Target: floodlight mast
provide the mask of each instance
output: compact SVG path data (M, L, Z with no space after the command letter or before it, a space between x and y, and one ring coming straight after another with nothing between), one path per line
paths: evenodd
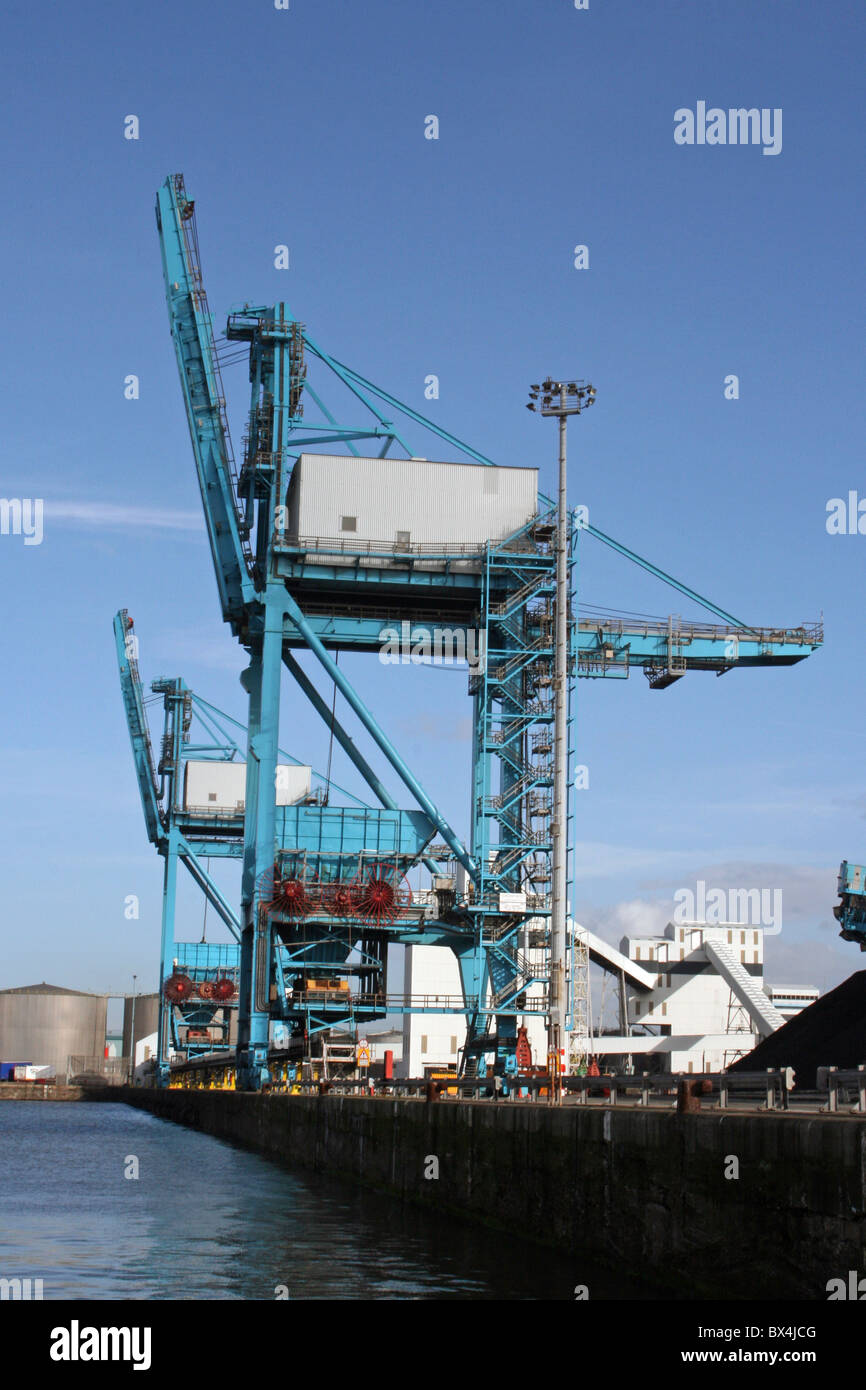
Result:
M559 422L558 495L556 548L555 651L554 680L554 810L552 828L552 889L550 953L548 1063L551 1080L551 1100L561 1101L562 1077L566 1065L565 1026L567 1007L566 990L567 918L568 714L568 588L567 417L578 414L595 401L596 389L582 381L555 381L548 377L538 386L532 385L528 408L544 415L557 417Z

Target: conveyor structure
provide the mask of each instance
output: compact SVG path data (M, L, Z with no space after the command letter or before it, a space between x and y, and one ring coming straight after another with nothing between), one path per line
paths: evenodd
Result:
M716 968L746 1012L756 1032L761 1039L769 1036L785 1023L784 1017L774 1006L769 997L754 981L730 947L708 935L702 944L707 957Z

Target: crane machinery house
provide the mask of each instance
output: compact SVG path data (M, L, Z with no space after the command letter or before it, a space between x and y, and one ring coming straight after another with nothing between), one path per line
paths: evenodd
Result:
M294 546L350 552L373 551L379 555L404 551L433 557L439 552L476 556L489 541L502 541L526 525L537 512L537 469L440 462L419 458L371 458L301 453L294 467L288 491L286 542Z

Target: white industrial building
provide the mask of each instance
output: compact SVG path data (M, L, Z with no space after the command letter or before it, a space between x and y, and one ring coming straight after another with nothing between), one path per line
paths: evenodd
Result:
M588 933L590 957L607 969L618 969L626 981L627 1029L619 1035L587 1040L587 1049L605 1056L656 1055L664 1071L719 1071L733 1063L818 997L817 989L806 987L775 989L763 983L764 933L762 927L737 923L669 923L661 937L623 937L619 954Z
M431 1013L404 1014L402 1058L395 1065L395 1073L401 1077L417 1077L459 1066L466 1035L465 1017L463 1013ZM408 946L404 954L404 996L432 1011L437 1003L462 1008L462 991L458 961L453 951L446 947ZM534 1065L545 1065L547 1052L547 1033L546 1016L542 1013L528 1013L518 1017L518 1025L526 1027ZM541 972L546 953L528 948L524 953ZM540 998L546 988L541 982L526 989L527 1000Z
M619 1035L574 1039L578 1051L607 1057L613 1064L624 1067L630 1056L637 1070L647 1070L650 1055L659 1070L689 1072L719 1071L732 1064L819 996L815 986L766 986L763 978L764 928L740 923L670 923L660 937L624 936L618 950L581 927L591 961L622 981L627 1015ZM402 1059L394 1064L397 1075L417 1077L458 1065L465 1036L465 1022L460 1014L431 1013L404 1016ZM460 997L460 977L456 956L447 948L414 946L406 949L404 991L414 1002L453 1002ZM527 1013L518 1020L526 1028L535 1064L545 1065L547 1045L547 1021L544 1013ZM532 949L533 932L528 931L524 952L544 977L544 952ZM528 1000L542 997L546 986L539 982L526 990Z
M465 1018L461 1013L429 1013L404 1014L402 1056L394 1068L400 1077L421 1077L432 1071L445 1071L457 1067L466 1032ZM459 966L456 955L448 947L408 946L404 952L404 997L411 998L413 1004L431 1008L440 1003L452 1006L462 1000Z
M655 987L646 993L632 992L629 1001L629 1024L657 1028L660 1034L670 1039L669 1069L675 1071L718 1071L750 1051L785 1021L763 989L763 928L736 924L711 925L692 923L678 925L670 923L658 938L623 938L620 950L655 976Z
M776 1010L782 1015L786 1022L800 1012L815 1002L819 996L819 991L816 987L804 986L773 986L764 985Z
M762 927L742 924L670 923L661 936L625 936L618 950L584 928L579 928L592 962L623 982L627 1016L618 1034L572 1039L577 1051L607 1057L609 1065L625 1068L629 1056L637 1071L651 1069L649 1064L665 1071L700 1072L722 1070L753 1049L760 1041L818 998L819 990L810 986L767 986L763 980L764 933ZM463 998L457 956L446 947L410 946L404 949L404 997L431 1012L407 1014L402 1019L402 1033L383 1033L373 1059L380 1060L386 1046L393 1051L395 1076L405 1078L458 1068L467 1031L463 1013L435 1012L435 1005L459 1006ZM518 1023L526 1027L534 1065L545 1065L547 1052L547 1020L543 1011L520 1015ZM522 950L543 980L546 955L530 944L536 937L530 922ZM543 998L545 984L540 981L526 989L527 1002Z

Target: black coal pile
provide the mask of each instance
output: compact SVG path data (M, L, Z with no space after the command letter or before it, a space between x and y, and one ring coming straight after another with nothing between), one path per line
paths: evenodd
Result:
M816 1073L819 1066L835 1066L841 1069L852 1069L866 1062L866 970L858 972L801 1012L728 1069L732 1072L794 1067L796 1088L815 1089L817 1082Z

